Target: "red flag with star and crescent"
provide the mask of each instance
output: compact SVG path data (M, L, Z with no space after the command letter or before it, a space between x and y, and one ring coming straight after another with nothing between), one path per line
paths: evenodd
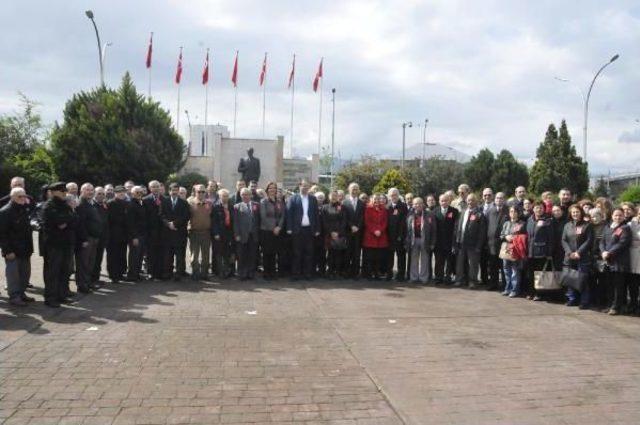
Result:
M238 52L236 52L236 53L233 70L232 73L231 81L234 87L237 87L238 75Z
M313 84L313 92L317 92L319 84L320 81L323 76L323 57L320 62L319 67L314 79Z
M146 68L151 68L152 62L153 39L153 31L150 36L147 54L146 59Z
M293 83L295 76L295 53L293 56L292 67L289 75L288 86L287 88L290 89Z
M209 77L209 51L207 48L207 50L202 78L202 84L205 85L208 83Z
M175 78L175 83L180 85L182 73L183 68L182 67L182 48L181 46L180 51L177 66Z
M259 80L259 84L261 87L264 83L266 77L267 69L267 53L265 53L265 54L260 75Z

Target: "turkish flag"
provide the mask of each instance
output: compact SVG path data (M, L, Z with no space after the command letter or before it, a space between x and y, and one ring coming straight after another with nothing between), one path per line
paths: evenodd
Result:
M259 79L259 84L261 87L264 83L266 77L267 67L267 54L265 53L264 61L263 62L261 71Z
M181 46L180 51L177 66L175 78L175 82L176 84L180 84L181 80L182 70L183 70L182 65L182 48Z
M202 78L202 84L205 85L208 83L209 77L209 51L207 48L207 50Z
M293 56L292 66L289 77L288 84L288 89L290 89L293 83L295 75L295 53Z
M146 68L151 68L152 62L152 53L153 35L153 31L150 36L146 60Z
M313 84L313 91L316 92L318 88L320 80L323 76L323 57L320 62L319 67L314 79Z
M236 56L235 58L233 70L231 80L234 87L237 87L238 66L238 52L236 52Z

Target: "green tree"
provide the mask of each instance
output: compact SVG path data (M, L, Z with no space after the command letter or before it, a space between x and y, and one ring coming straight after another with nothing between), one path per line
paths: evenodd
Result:
M594 189L594 195L597 197L607 197L609 196L609 192L605 179L601 176L598 180Z
M502 150L495 158L492 174L489 185L495 192L500 192L511 193L516 187L521 185L527 187L529 182L528 168L525 164L518 162L511 152L507 150Z
M75 95L67 103L64 110L64 120L62 125L55 124L51 137L53 157L56 171L62 179L80 182L90 181L95 183L120 182L131 179L137 182L146 182L152 179L163 181L172 173L178 171L184 163L185 148L182 139L172 127L169 113L161 108L159 103L146 99L137 92L129 74L126 73L119 88L115 90L102 87Z
M466 181L473 189L480 190L491 185L494 169L495 162L496 160L493 153L489 149L484 148L476 155L472 157L465 167L464 174Z
M335 185L337 188L346 189L351 182L355 182L359 184L361 192L371 194L375 186L382 177L385 172L392 167L391 163L387 161L379 160L373 157L367 156L363 156L359 162L348 165L344 167L336 174Z
M555 192L565 187L570 189L580 197L587 191L589 185L588 166L576 153L575 147L572 142L564 119L561 124L559 132L553 124L549 125L544 141L538 147L536 155L536 161L530 171L530 190L538 194L548 190Z
M625 202L632 202L635 204L640 203L640 185L631 185L624 190L620 195L620 201Z
M381 193L385 193L391 188L397 188L401 193L405 193L410 191L410 185L408 180L403 174L400 170L393 168L386 171L382 177L373 189L373 192Z
M166 183L167 187L169 183L175 182L181 186L186 188L190 192L192 187L196 184L202 184L207 185L209 179L205 176L196 172L192 172L178 175L174 173L168 176Z
M462 182L464 178L465 164L453 160L449 160L438 157L425 159L424 167L410 167L406 169L404 173L409 181L411 190L415 195L425 196L429 194L441 194L450 189L456 189L458 185Z

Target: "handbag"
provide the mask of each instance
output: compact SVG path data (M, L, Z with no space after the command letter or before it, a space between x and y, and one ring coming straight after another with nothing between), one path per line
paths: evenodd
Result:
M587 273L581 272L570 267L566 266L563 269L560 282L562 286L566 287L571 288L579 292L583 292L588 275Z
M505 241L503 242L502 242L499 254L499 258L503 260L511 261L515 261L515 258L513 257L511 248L509 243Z
M347 241L346 237L339 237L335 239L331 238L330 241L330 248L336 250L346 250L347 248Z
M553 271L552 268L548 268L550 261L548 258L545 262L541 271L534 271L534 286L535 290L557 290L562 289L562 285L560 283L560 272Z

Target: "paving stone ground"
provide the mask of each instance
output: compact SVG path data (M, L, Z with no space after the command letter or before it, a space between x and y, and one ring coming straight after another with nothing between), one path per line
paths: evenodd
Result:
M7 424L292 424L462 424L591 425L640 423L640 319L631 317L611 317L592 311L581 311L556 304L504 298L497 293L362 281L264 282L151 282L105 286L97 293L82 297L76 305L53 311L42 305L41 263L34 256L35 305L24 309L9 308L6 298L0 298L0 423Z

